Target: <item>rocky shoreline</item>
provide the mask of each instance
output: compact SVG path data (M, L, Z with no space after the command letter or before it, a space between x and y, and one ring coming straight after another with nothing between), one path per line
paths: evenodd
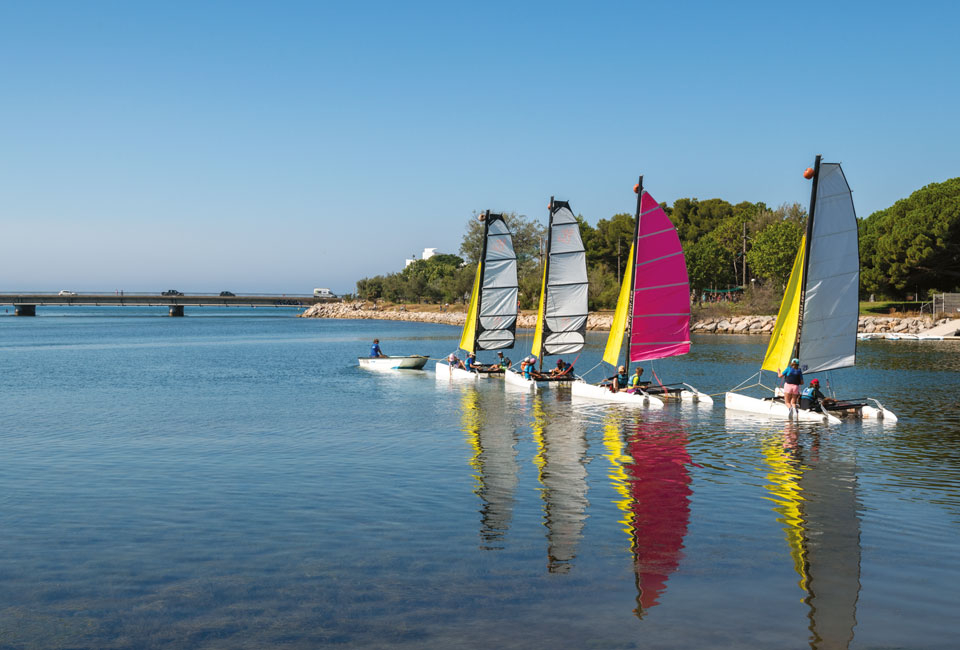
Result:
M306 318L371 319L425 322L462 326L466 317L465 312L435 312L404 310L384 310L367 308L363 302L347 303L320 303L312 306L299 316ZM691 332L696 333L739 334L770 334L777 319L773 316L735 316L724 318L708 318L697 320L691 324ZM916 334L948 320L934 322L930 317L861 316L859 320L858 333L891 333ZM609 331L612 321L612 314L589 314L587 324L587 330ZM533 329L536 324L536 314L521 314L518 319L518 327L522 329Z

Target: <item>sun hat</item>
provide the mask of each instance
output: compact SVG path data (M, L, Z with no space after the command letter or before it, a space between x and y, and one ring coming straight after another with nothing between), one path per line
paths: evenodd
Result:
M793 358L791 362L792 363L794 363L799 364L799 359L797 358Z

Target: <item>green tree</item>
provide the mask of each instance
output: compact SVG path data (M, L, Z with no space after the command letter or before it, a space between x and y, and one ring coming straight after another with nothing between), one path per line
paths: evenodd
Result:
M772 224L760 232L754 237L751 248L747 255L747 262L755 276L772 282L782 289L786 285L802 236L803 232L799 224L794 220L783 220Z
M713 288L724 288L736 283L736 278L728 261L729 255L715 237L708 235L688 247L685 252L690 285L692 290L699 295L704 289Z
M914 192L906 199L902 199L889 208L873 213L860 224L862 284L865 293L875 292L893 294L899 297L916 292L925 293L933 289L949 290L960 287L960 177L940 183L930 184Z

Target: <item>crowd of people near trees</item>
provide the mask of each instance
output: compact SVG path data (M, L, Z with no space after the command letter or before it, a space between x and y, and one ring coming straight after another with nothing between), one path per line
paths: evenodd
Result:
M722 199L681 198L664 208L675 225L684 248L693 299L700 297L701 303L738 301L746 292L764 286L782 294L806 225L807 210L797 202L770 209L764 202L732 204ZM861 292L896 299L907 295L956 290L960 285L960 177L926 186L890 207L860 220ZM469 218L458 255L442 254L413 262L400 272L358 280L357 298L398 302L461 303L469 296L482 246L482 225L474 215ZM616 303L634 231L634 214L620 213L591 225L581 216L577 216L588 262L590 310L611 309ZM518 263L520 308L535 309L539 296L546 229L538 220L509 212L504 217L511 230Z

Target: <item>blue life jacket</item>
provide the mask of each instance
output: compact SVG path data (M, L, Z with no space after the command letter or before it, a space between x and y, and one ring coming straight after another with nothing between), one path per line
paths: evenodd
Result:
M624 388L628 386L630 378L626 373L618 373L617 378L618 388Z

